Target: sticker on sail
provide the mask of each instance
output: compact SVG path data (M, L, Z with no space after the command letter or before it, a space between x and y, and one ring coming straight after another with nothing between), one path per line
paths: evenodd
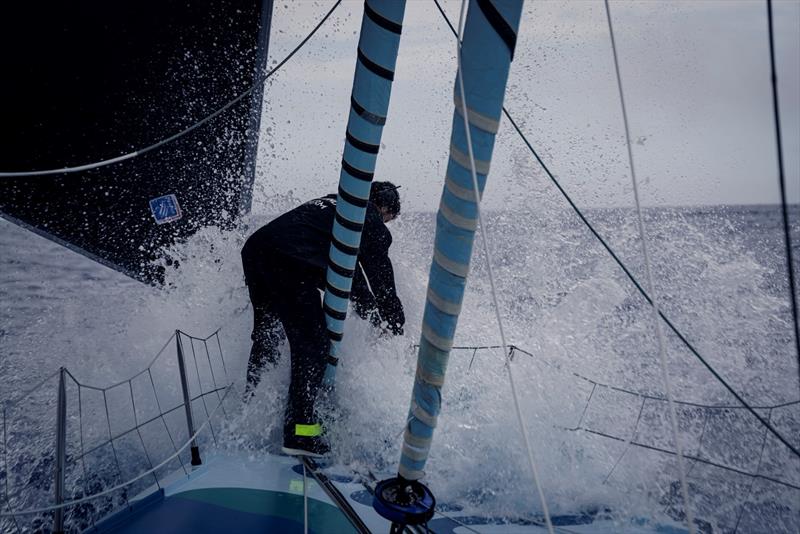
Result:
M149 203L151 211L155 219L157 224L162 224L171 222L182 218L182 212L175 194L170 194L159 197L150 200Z

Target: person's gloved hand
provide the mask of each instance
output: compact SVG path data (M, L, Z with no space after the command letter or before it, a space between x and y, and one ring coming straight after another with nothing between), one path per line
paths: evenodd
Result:
M395 336L403 336L404 332L403 326L398 323L390 323L384 322L381 326L383 333L388 334Z

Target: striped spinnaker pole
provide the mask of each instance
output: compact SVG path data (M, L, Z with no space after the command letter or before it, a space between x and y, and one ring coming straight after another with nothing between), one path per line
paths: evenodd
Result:
M381 137L387 114L400 40L405 4L405 0L366 0L364 7L351 100L338 192L336 213L333 226L323 305L330 342L330 349L325 376L325 385L332 386L339 355L339 345L342 340L352 281L357 265L357 259Z
M461 48L461 66L466 98L462 98L457 79L454 92L455 110L453 121L449 160L444 187L436 220L435 245L428 286L415 380L398 473L406 480L422 479L441 405L441 390L461 308L478 220L478 215L462 108L466 105L478 184L481 194L485 186L502 109L504 95L522 10L522 0L470 0Z

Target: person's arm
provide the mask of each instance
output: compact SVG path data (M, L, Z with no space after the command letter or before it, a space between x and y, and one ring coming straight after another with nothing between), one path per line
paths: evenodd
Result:
M388 256L388 250L382 253L369 255L359 262L363 268L366 278L375 300L381 320L386 323L386 328L395 335L402 335L405 321L403 306L396 292L392 263Z
M354 278L352 284L351 293L350 297L355 311L362 319L367 320L374 326L380 326L380 319L377 312L377 302L368 284L365 279L360 262L357 262Z

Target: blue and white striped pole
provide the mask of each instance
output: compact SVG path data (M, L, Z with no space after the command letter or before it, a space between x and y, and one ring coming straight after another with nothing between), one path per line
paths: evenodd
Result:
M441 405L441 390L461 308L478 220L478 216L463 114L464 103L457 82L454 97L455 103L449 160L445 182L436 221L435 245L424 313L416 374L398 473L403 479L414 480L422 479ZM481 195L485 186L502 109L504 95L523 4L522 0L470 0L461 49L461 69L465 88L467 112L478 183Z
M326 386L332 386L334 378L354 274L357 267L357 259L381 137L387 114L401 34L405 5L405 0L366 0L364 8L351 100L351 105L339 183L336 213L332 231L332 241L329 254L325 295L323 304L328 332L331 344L324 382Z

